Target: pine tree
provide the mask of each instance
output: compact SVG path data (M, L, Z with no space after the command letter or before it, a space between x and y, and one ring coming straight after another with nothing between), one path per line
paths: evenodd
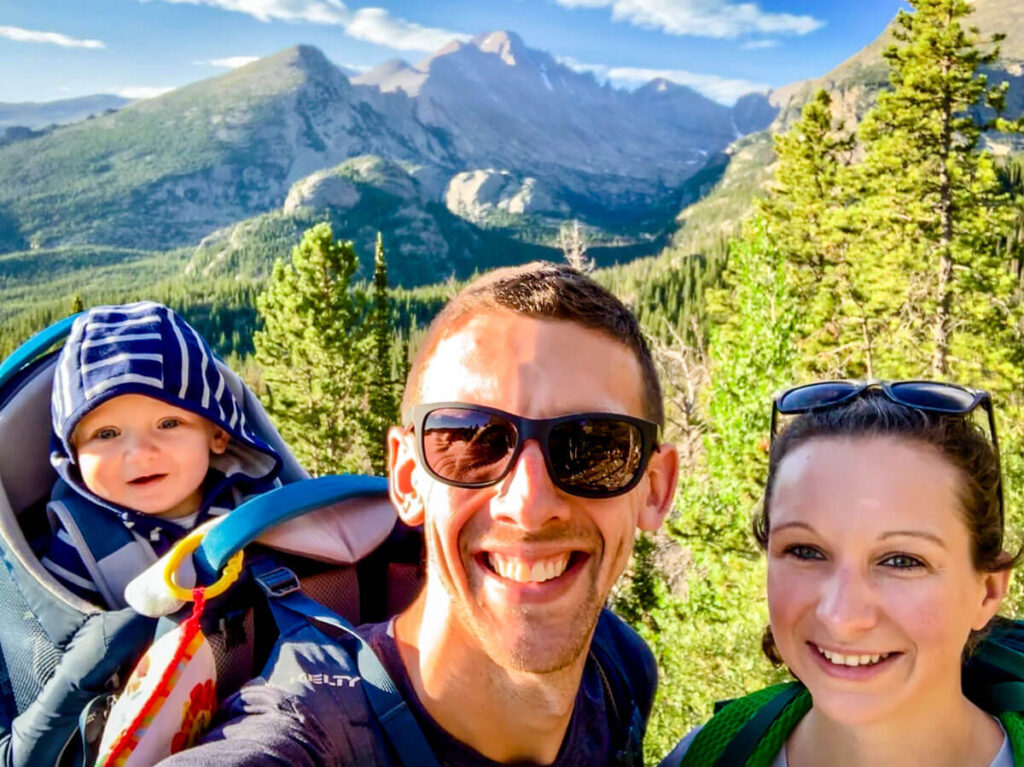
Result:
M398 422L398 399L396 391L396 377L393 368L393 325L388 285L387 264L381 233L378 232L375 248L371 324L372 331L368 339L371 343L370 376L368 395L368 406L364 420L363 434L365 447L372 471L380 475L385 474L387 469L386 440L387 429Z
M968 0L912 0L913 13L899 12L894 32L897 43L883 53L890 66L891 90L881 93L876 107L866 117L860 131L865 151L863 171L865 201L859 212L865 244L886 257L880 280L902 293L902 309L891 317L888 345L913 373L977 381L1010 374L1017 379L1018 355L1004 353L1015 347L1021 306L1013 297L1015 285L1000 248L1013 220L1011 200L999 184L991 154L978 146L984 130L1019 130L1021 126L1000 119L1006 86L990 87L980 68L996 61L1001 34L983 41L975 28L962 25L972 8ZM987 353L997 347L1003 354Z
M322 222L307 231L292 252L290 262L277 261L264 291L255 300L264 327L253 336L257 360L262 366L266 390L264 401L278 428L301 462L315 474L362 469L365 461L360 430L366 387L366 371L359 352L363 336L361 300L350 287L358 263L351 242L335 242L330 225Z
M772 247L785 262L791 289L802 305L801 352L809 373L819 376L834 376L838 374L874 376L874 341L889 307L876 305L867 286L863 259L851 259L852 232L851 207L854 197L849 170L854 138L834 124L829 93L822 88L803 109L799 120L788 132L774 137L774 147L778 162L771 190L758 204Z

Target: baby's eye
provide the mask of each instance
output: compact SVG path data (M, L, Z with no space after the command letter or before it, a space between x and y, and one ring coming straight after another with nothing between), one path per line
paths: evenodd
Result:
M911 569L925 566L923 562L915 557L905 554L893 554L882 560L881 564L885 566L897 569Z
M94 438L102 440L107 440L115 438L119 436L119 432L116 428L110 427L105 427L98 430L94 433Z
M823 554L815 548L807 545L797 544L785 548L785 553L801 560L817 560L824 559Z
M161 420L159 424L159 429L171 429L175 428L181 424L180 419L172 417L168 417Z

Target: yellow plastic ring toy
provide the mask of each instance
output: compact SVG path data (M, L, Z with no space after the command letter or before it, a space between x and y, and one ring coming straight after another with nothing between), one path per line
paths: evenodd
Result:
M175 544L168 557L164 570L164 580L170 592L175 598L185 601L192 601L193 597L191 590L179 586L174 580L174 575L185 556L190 555L200 546L206 530L195 530ZM228 561L224 568L221 576L216 582L205 588L204 594L206 598L212 598L218 596L236 581L241 571L244 553L241 549Z

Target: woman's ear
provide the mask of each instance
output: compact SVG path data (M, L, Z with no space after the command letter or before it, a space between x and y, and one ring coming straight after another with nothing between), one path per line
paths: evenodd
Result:
M642 530L653 531L658 529L670 510L676 488L679 469L679 461L677 449L673 443L663 443L653 452L646 470L647 480L647 497L638 517L637 526Z
M1007 570L983 574L983 582L984 590L982 603L980 604L977 616L972 628L977 631L983 629L996 614L1008 590L1011 572L1008 568Z
M402 521L409 526L416 526L422 524L424 519L422 499L416 489L412 478L417 465L412 433L404 428L395 426L388 431L389 490L390 497Z

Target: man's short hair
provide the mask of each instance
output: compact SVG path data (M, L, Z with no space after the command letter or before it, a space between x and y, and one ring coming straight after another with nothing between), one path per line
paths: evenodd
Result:
M601 332L631 349L640 365L643 389L643 416L661 426L665 423L661 389L654 363L636 317L617 297L593 280L568 265L538 261L524 265L493 270L470 283L451 299L430 325L410 370L402 404L402 412L407 420L413 405L420 401L423 370L441 341L453 334L467 317L491 310L498 310L539 319L568 321Z

